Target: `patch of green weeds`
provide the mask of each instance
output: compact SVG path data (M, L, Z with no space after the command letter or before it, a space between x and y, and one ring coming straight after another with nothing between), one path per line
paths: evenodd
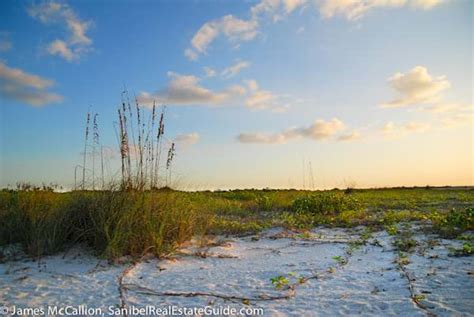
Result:
M455 249L457 248L452 248L450 251L450 255L453 256L459 257L466 256L470 256L474 254L474 245L470 243L466 242L465 242L461 248Z
M272 284L273 285L274 285L276 289L281 289L285 286L288 286L289 284L289 280L284 276L280 275L275 277L274 277L270 279Z

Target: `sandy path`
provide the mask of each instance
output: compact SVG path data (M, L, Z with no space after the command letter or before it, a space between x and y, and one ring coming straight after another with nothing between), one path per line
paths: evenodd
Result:
M53 305L74 305L85 304L90 307L101 307L106 312L109 305L115 306L176 305L190 307L211 305L216 306L228 305L238 308L246 305L263 308L266 316L308 316L357 314L382 316L391 315L413 316L440 315L474 315L474 284L472 272L474 262L473 257L448 257L448 247L459 246L460 241L440 240L438 245L428 246L427 242L430 237L415 236L420 245L415 252L408 255L411 263L404 265L405 275L395 261L399 253L391 246L391 237L384 232L374 233L364 246L351 250L349 243L357 240L364 229L360 228L350 230L317 228L309 235L299 235L278 229L267 231L259 236L227 239L219 238L214 246L202 248L192 244L180 250L180 254L171 259L142 261L129 270L122 280L122 303L119 292L118 281L122 273L128 266L110 266L91 256L72 251L63 259L60 255L44 258L40 263L25 260L0 264L0 303L9 306L27 307ZM278 276L284 276L290 283L278 289L269 280ZM419 300L424 309L414 303L409 287L409 280L414 293L422 295Z

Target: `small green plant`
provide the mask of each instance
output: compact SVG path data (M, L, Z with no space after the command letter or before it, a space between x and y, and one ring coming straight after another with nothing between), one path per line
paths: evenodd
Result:
M394 225L386 225L385 228L386 232L390 235L393 236L398 234L399 232L398 228Z
M270 279L272 284L274 285L276 289L281 289L285 286L287 286L289 285L289 281L285 276L279 275L281 276L274 277Z
M416 301L420 301L425 299L426 297L426 296L421 294L417 294L413 296L413 299Z
M397 250L405 252L412 252L417 245L418 245L417 241L411 238L407 237L400 237L396 239L395 239L393 244Z
M255 200L258 210L265 211L271 211L273 207L273 203L271 199L268 195L263 194L258 196L257 197Z
M399 252L396 262L397 263L401 266L403 266L407 265L411 263L408 256L404 253L403 252Z
M308 231L305 231L305 232L297 234L296 237L303 240L311 240L314 236L315 235Z
M344 257L340 256L334 256L331 258L340 264L343 265L347 263L347 261Z
M459 257L466 256L470 256L474 254L474 247L471 243L467 242L465 242L461 248L457 249L454 248L450 250L450 255L453 256Z

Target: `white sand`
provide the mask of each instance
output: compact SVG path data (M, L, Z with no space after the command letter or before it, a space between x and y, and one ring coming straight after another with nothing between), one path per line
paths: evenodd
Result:
M216 238L219 245L202 249L192 242L172 259L143 261L132 267L128 265L110 265L78 250L72 250L64 257L60 255L43 258L40 263L24 259L0 264L0 305L22 307L44 307L50 305L76 305L84 304L90 307L101 307L105 312L109 306L178 305L188 307L220 306L229 305L240 309L244 302L252 307L263 307L266 316L310 316L355 314L385 316L389 315L410 316L425 316L429 313L437 315L474 315L474 302L473 257L448 257L448 247L461 245L459 241L439 240L440 244L431 248L426 245L429 237L422 235L414 236L421 244L414 253L408 255L411 263L404 267L413 285L410 293L408 279L395 262L398 253L391 246L391 237L384 232L375 233L366 245L348 254L348 242L357 240L363 228L349 230L316 228L310 237L292 234L279 229L272 229L258 236L239 238ZM284 286L278 290L269 279L280 275L286 276L294 285L291 290ZM426 309L419 308L412 299L412 292L426 296L419 301ZM122 279L122 300L119 291L119 278L126 268L131 268ZM340 256L345 264L334 260L333 256ZM271 297L291 297L287 299L267 300ZM301 284L297 281L299 277L310 279Z

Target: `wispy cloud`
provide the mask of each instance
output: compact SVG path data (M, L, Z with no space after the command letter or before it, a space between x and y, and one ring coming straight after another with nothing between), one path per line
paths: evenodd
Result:
M220 91L214 91L205 87L200 84L201 79L193 75L183 75L172 72L167 72L170 79L167 87L153 94L145 92L140 93L138 97L139 102L148 105L152 105L154 100L157 104L176 105L221 105L235 102L236 98L243 96L247 90L244 87L237 85L230 86Z
M64 3L50 2L45 2L40 4L31 6L26 10L30 16L44 24L55 24L59 25L67 30L69 34L68 38L64 39L56 39L46 46L46 52L52 55L57 55L65 59L70 62L74 60L78 60L81 56L91 50L92 40L87 34L87 32L91 25L91 21L84 21L78 18L77 15L70 6Z
M10 35L9 33L4 31L0 31L0 53L8 51L13 47L12 43L10 39Z
M299 8L306 8L309 1L305 0L262 0L251 7L247 15L249 18L243 19L228 15L204 23L193 36L189 47L185 49L184 54L188 59L194 61L198 59L199 55L206 54L209 48L214 41L221 36L227 38L234 46L238 46L242 42L250 41L256 38L260 31L260 27L262 19L269 18L274 22L278 22L283 20L287 16ZM428 10L441 4L445 0L313 0L315 5L323 18L331 18L337 16L342 16L351 21L357 20L361 18L370 11L377 8L392 8L409 7L417 9ZM305 30L300 28L297 32L297 34Z
M220 71L215 69L211 67L203 67L204 73L205 73L205 77L212 78L210 77L215 77L218 75L224 78L228 79L233 77L238 74L244 69L250 67L250 62L243 60L244 61L241 60L237 61L233 64L232 65L225 68Z
M192 48L185 49L185 56L192 60L196 60L199 54L205 53L210 45L218 36L223 35L230 41L235 43L252 40L257 34L258 22L255 20L242 20L231 15L227 15L219 19L207 22L196 32L191 41Z
M179 144L186 145L190 145L194 144L198 142L200 137L198 133L194 132L193 133L185 134L178 134L174 139L175 142Z
M426 123L414 122L410 122L401 124L397 124L393 122L387 122L381 129L382 133L387 137L393 138L393 137L397 138L406 135L410 133L423 133L430 129L430 125Z
M2 62L0 62L0 95L5 98L14 100L19 102L23 102L35 106L39 106L51 103L61 102L64 98L60 95L48 92L47 89L54 85L54 81L35 75L26 73L23 70L9 67Z
M214 68L209 67L205 67L203 68L205 73L206 77L215 77L217 74L216 70L212 69Z
M370 11L379 8L398 8L406 6L418 9L428 10L444 2L444 0L317 0L316 4L322 17L327 18L331 18L335 16L342 16L351 21L357 20L361 18Z
M283 113L287 112L296 101L292 99L290 95L278 95L268 90L260 89L258 84L256 80L250 79L252 80L245 80L244 82L247 87L248 94L246 96L244 103L247 108L253 110L268 110L275 113Z
M356 131L353 131L346 134L343 134L338 137L337 140L342 141L353 141L361 139L362 136L361 136L360 132Z
M441 118L442 127L447 128L453 128L461 126L469 125L474 128L474 112L470 111L472 112L461 112L447 115Z
M242 69L247 68L251 65L250 64L248 61L240 61L236 63L235 64L224 69L221 73L222 76L228 78L232 77L239 73Z
M389 84L395 91L397 95L396 99L380 105L383 108L397 108L423 104L431 104L437 102L441 99L441 93L450 87L450 82L443 76L434 77L430 74L428 72L427 68L422 66L416 66L406 73L396 73L388 79Z
M200 54L205 54L212 43L220 36L222 36L235 45L255 39L259 32L259 29L261 16L267 15L271 15L274 21L280 20L282 16L288 15L297 8L305 4L307 0L263 0L249 9L250 19L242 19L229 15L204 23L194 35L188 48L184 52L185 56L190 60L196 60Z
M474 126L474 104L456 103L437 103L439 104L430 105L419 109L422 111L432 113L438 120L443 128L453 128L461 126L468 125Z
M316 120L313 124L305 127L294 127L281 132L272 134L259 132L255 133L242 133L236 137L241 143L257 143L278 144L286 143L292 139L305 138L318 141L330 139L336 136L336 135L347 128L341 120L334 118L328 121L320 119ZM344 138L340 136L335 140L349 140L349 138Z

